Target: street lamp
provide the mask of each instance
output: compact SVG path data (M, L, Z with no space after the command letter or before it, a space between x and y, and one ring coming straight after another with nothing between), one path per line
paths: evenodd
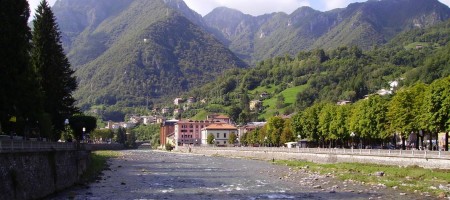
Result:
M84 142L84 137L86 129L84 126L82 129L82 139Z
M297 147L298 146L300 149L301 141L301 135L299 134L297 135L298 141Z
M351 147L353 150L354 142L353 138L354 138L356 134L353 132L352 131L350 135L352 139L352 147Z
M268 146L266 145L267 137L267 136L265 136L264 141L264 146Z

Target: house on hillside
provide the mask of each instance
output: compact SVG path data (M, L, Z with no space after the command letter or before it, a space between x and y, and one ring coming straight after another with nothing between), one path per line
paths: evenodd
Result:
M269 98L270 95L266 92L264 92L260 94L260 98L263 99L261 100Z
M231 122L230 118L228 116L219 114L210 114L212 115L208 115L207 118L208 121L220 122L230 124Z
M338 105L345 105L350 104L353 102L345 100L340 100L342 101L338 101L337 104Z
M253 100L249 102L251 103L250 104L249 107L251 111L257 111L261 109L263 104L262 101L258 100Z
M196 102L196 99L193 97L189 97L187 100L187 104L192 104Z
M173 102L174 104L175 105L181 105L179 104L184 103L184 99L182 98L176 98L176 100L175 98Z

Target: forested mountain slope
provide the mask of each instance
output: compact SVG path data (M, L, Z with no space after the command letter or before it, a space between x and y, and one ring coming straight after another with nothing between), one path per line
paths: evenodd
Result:
M184 114L185 117L194 118L198 113L207 112L218 112L229 113L235 121L240 122L259 120L266 120L270 117L279 114L289 114L303 110L316 103L325 101L335 103L341 100L353 102L362 99L366 95L374 94L383 89L390 90L390 82L399 81L398 87L411 85L419 81L428 84L437 79L450 76L450 20L431 27L411 30L400 34L387 44L370 51L364 51L355 46L351 47L341 47L325 51L320 49L311 51L300 52L294 56L284 56L267 59L258 63L256 67L249 70L232 70L217 79L217 81L206 85L185 95L209 100L207 104L199 104L192 110ZM251 110L249 105L251 100L259 100L263 102L260 108Z
M226 69L247 67L247 65L237 57L204 29L192 22L186 16L187 10L179 10L177 4L184 5L182 8L187 8L183 1L166 1L158 0L154 1L138 0L130 1L114 0L114 2L103 0L86 0L82 1L62 0L55 4L54 9L64 37L65 45L70 60L76 71L79 83L79 89L75 94L79 105L86 109L93 105L115 105L124 107L139 106L145 106L148 101L156 101L163 97L175 96L179 93L208 82L212 80ZM195 19L196 13L191 11L190 19ZM74 20L70 16L76 16L78 20Z

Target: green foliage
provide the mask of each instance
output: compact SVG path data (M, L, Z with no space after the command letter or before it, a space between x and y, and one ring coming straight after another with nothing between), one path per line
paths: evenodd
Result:
M284 127L285 120L280 117L272 117L268 120L266 129L268 137L268 141L266 141L272 145L279 146L283 145L281 142L281 137Z
M42 107L41 91L39 89L39 83L36 78L37 74L30 61L30 53L32 45L30 44L31 36L30 28L28 26L28 21L30 14L29 6L27 0L7 0L2 2L0 10L1 16L3 21L0 25L0 90L0 124L2 131L9 134L13 132L22 135L24 127L30 125L25 122L36 122L43 112ZM15 123L8 122L13 116L17 119Z
M31 53L31 61L38 74L39 85L38 89L42 90L44 110L50 115L53 129L51 138L55 140L59 139L59 134L64 128L64 120L76 113L78 111L74 106L75 100L72 96L72 92L77 88L77 84L73 71L61 45L60 36L57 23L52 11L46 0L42 0L36 11L36 15L33 21L33 36L32 40L33 46Z
M229 136L228 140L228 144L235 144L237 141L237 137L235 133L230 133Z
M175 147L171 145L173 144L167 143L166 142L165 149L168 151L172 151L174 148Z
M214 144L215 136L212 134L208 134L207 139L207 143L210 144Z
M90 136L92 140L100 141L108 141L109 139L113 139L114 135L114 132L112 130L108 129L97 129L93 131L92 131L90 135Z
M71 45L66 46L70 60L77 70L76 75L80 81L80 87L73 95L78 99L77 103L82 109L87 110L92 106L97 105L117 106L121 108L146 107L148 103L164 102L180 94L198 86L209 82L227 69L242 68L248 66L203 29L194 24L185 17L176 8L172 8L163 1L146 1L142 0L109 2L103 1L88 2L86 7L95 7L100 9L87 13L89 9L83 10L78 3L55 6L55 9L61 17L60 24ZM93 20L78 19L84 22L74 32L73 18L68 18L66 10L76 13L81 16L89 16L101 11L101 17L97 17ZM231 79L230 82L224 82L224 90L231 90L238 84Z
M69 124L71 128L74 132L77 141L81 141L85 135L82 134L85 134L90 133L96 129L97 127L97 123L96 125L97 120L95 117L82 115L75 115L69 118ZM83 133L83 129L84 127L85 131Z
M450 178L448 170L425 169L416 166L406 167L389 166L376 164L343 163L331 164L319 164L303 161L286 161L280 160L275 163L285 166L285 165L299 169L303 169L308 165L308 171L323 174L331 173L336 174L338 179L345 180L350 180L362 182L374 185L382 184L391 187L397 187L401 190L411 192L418 191L423 193L427 192L437 196L442 194L440 193L448 194L447 190L438 188L438 185L447 183ZM385 172L383 177L373 175L377 172Z
M155 125L140 125L132 129L131 132L135 134L136 135L136 139L140 141L147 141L151 142L152 147L156 147L159 146L160 142L160 126L157 124L153 124Z

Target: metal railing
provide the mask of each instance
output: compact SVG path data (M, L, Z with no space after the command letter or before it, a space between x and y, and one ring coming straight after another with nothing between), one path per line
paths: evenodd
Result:
M280 147L282 148L272 147L212 147L196 146L192 146L191 149L200 148L204 148L212 150L225 150L248 151L271 152L299 153L306 153L325 154L348 155L378 156L392 157L425 158L435 158L446 159L450 160L450 152L446 151L440 151L418 150L401 150L379 149L356 149L334 148L288 148ZM190 147L179 147L178 148L186 149Z
M76 143L72 143L50 142L32 141L10 140L0 140L0 153L5 152L24 152L45 151L54 150L58 151L65 150L76 150Z

